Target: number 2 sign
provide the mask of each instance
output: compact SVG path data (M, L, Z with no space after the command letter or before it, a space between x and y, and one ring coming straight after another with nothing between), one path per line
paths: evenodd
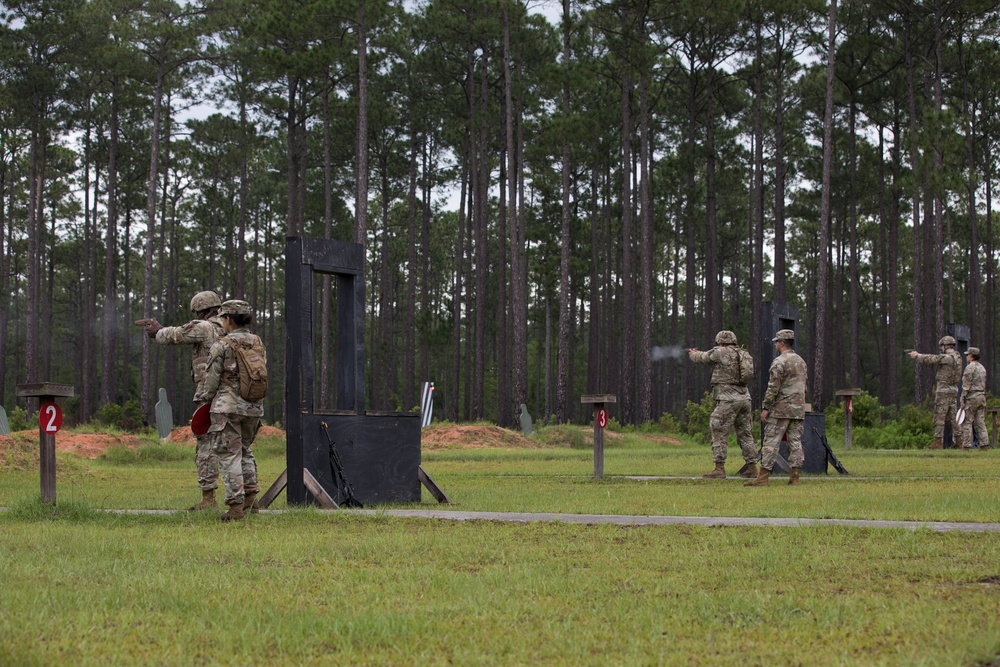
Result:
M41 404L39 411L39 421L41 429L44 433L48 433L53 434L58 432L62 425L63 418L60 407L54 402L48 402Z

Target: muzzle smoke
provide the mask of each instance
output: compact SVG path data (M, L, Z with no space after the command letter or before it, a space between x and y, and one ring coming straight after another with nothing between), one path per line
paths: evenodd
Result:
M676 360L682 359L686 353L686 349L681 346L671 345L673 346L654 346L649 354L652 361L661 361L668 358Z

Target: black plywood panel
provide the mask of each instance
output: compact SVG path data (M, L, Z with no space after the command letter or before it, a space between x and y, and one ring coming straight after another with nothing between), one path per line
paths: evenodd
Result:
M826 450L822 440L825 433L825 414L821 412L806 412L802 443L805 457L802 473L826 474L828 470ZM787 460L788 456L788 450L787 443L783 441L779 448L780 455ZM780 471L776 465L772 472L777 475Z
M344 467L344 473L357 498L364 504L410 502L420 502L420 484L418 474L420 462L420 413L396 413L387 415L301 415L305 467L311 470L330 495L340 504L346 497L342 489L338 488L331 464L329 445L321 424L325 422Z

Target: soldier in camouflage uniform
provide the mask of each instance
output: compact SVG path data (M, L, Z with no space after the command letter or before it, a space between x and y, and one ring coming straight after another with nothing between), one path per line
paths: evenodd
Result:
M201 391L210 349L217 338L223 335L223 325L217 314L222 301L214 291L202 291L193 296L190 306L197 318L184 325L176 327L163 327L154 319L148 320L145 327L146 334L160 345L192 345L192 367L191 376L195 386L195 396ZM196 436L196 465L199 487L202 493L202 500L189 509L194 510L216 508L215 490L218 486L219 460L212 448L211 436L206 435Z
M976 347L969 347L967 354L968 364L963 374L962 387L962 408L966 411L965 420L963 424L962 440L965 449L971 449L973 441L973 428L979 443L980 450L987 450L991 446L985 421L986 389L986 370L980 362L980 350Z
M939 342L940 354L921 354L912 349L908 355L918 363L934 365L936 369L935 381L936 385L934 407L934 443L927 449L942 449L943 444L945 420L950 420L956 448L962 448L962 437L956 419L958 388L962 375L962 358L955 349L956 341L952 336L948 335L941 338Z
M703 352L691 347L687 352L692 362L713 365L711 384L716 406L709 419L712 437L712 456L716 469L702 476L708 478L726 478L725 463L728 451L728 437L735 425L736 437L746 463L741 476L753 478L757 476L756 464L759 457L752 435L752 411L751 398L745 382L740 377L741 355L750 355L747 351L738 348L735 333L724 330L715 335L716 348Z
M214 448L220 459L220 468L226 492L225 504L230 508L220 519L227 521L244 519L245 512L256 511L255 498L259 491L256 465L251 445L260 427L263 410L262 401L251 402L241 398L239 374L236 354L231 346L219 339L211 348L203 390L196 398L201 401L211 401L211 425L208 432L213 437ZM248 302L232 299L222 304L218 314L222 320L226 338L245 345L252 345L263 357L264 351L260 339L246 328L252 323L252 312Z
M758 477L745 484L749 486L769 485L769 476L777 458L779 447L783 437L787 439L791 472L788 484L799 484L801 467L804 463L804 453L801 440L804 429L807 370L805 362L794 350L794 330L779 330L773 340L778 355L770 365L768 386L762 404L761 421L765 428L765 434L761 465Z

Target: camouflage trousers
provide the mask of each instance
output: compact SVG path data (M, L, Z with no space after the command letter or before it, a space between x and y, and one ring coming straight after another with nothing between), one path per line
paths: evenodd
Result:
M231 414L221 414L213 413L210 433L213 438L213 447L219 458L220 471L226 494L225 505L242 504L246 493L259 493L256 464L251 448L252 443L260 426L260 417Z
M710 417L710 426L712 438L712 457L714 462L721 463L725 462L728 454L728 435L735 428L737 442L741 449L744 460L748 463L753 463L757 461L759 456L752 435L752 409L749 397L744 400L717 400L715 408Z
M215 453L213 439L210 433L196 437L196 455L195 460L198 478L199 489L203 491L214 490L218 488L219 465L219 456Z
M782 438L786 436L789 454L788 462L791 467L802 467L804 463L804 451L802 445L802 437L804 430L804 419L795 419L769 418L765 426L765 435L762 456L761 466L772 471L778 455Z
M935 440L943 440L945 423L946 420L950 421L952 428L952 433L957 435L960 431L960 427L956 420L957 404L957 394L954 392L945 392L939 391L935 393L934 408L934 436Z
M966 415L962 427L963 438L962 442L965 447L971 447L973 443L973 428L980 447L989 446L989 437L985 420L985 410L986 398L984 394L979 393L966 397L965 402Z

